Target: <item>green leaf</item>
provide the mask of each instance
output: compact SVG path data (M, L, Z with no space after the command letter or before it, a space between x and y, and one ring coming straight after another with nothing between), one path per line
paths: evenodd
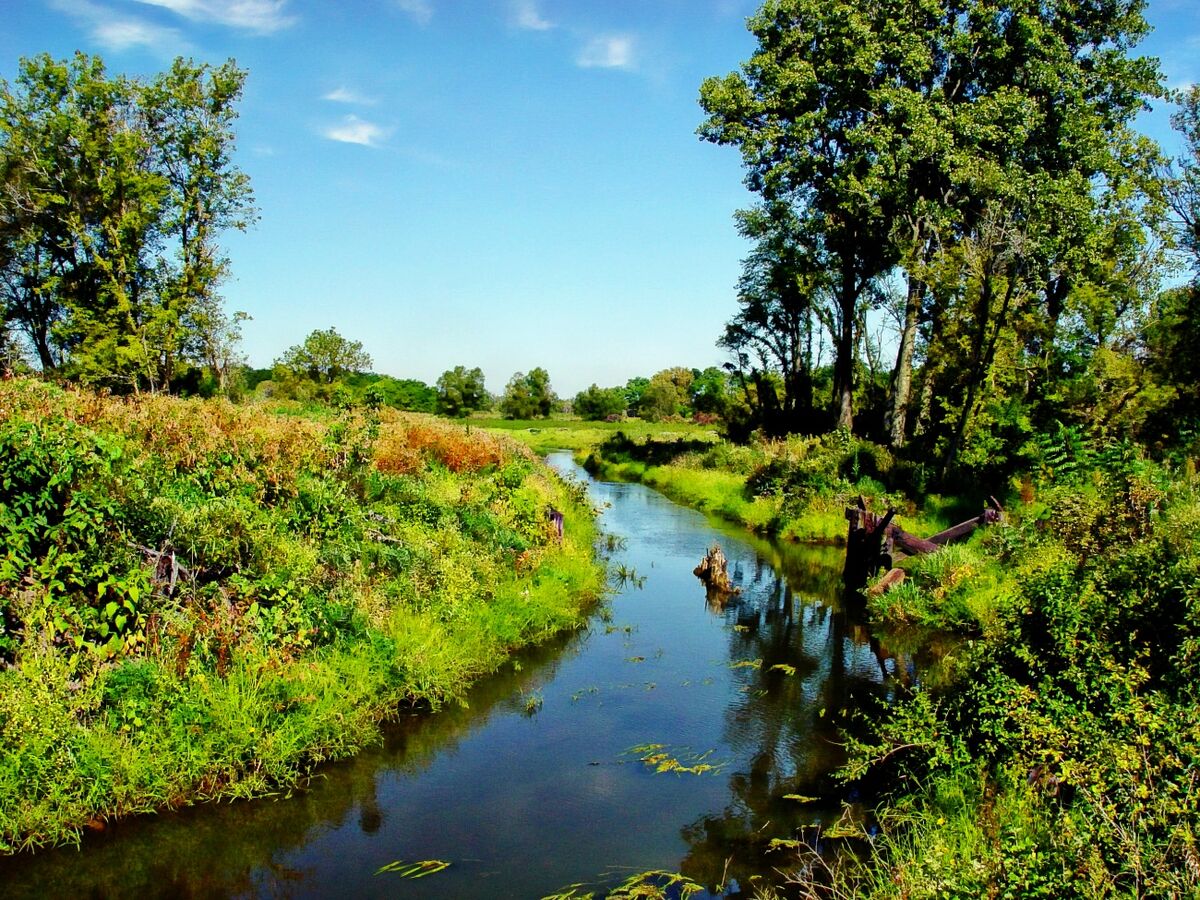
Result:
M441 872L450 867L451 863L441 860L432 859L413 862L409 862L402 860L396 860L381 867L376 871L375 875L390 873L396 874L403 878L416 879Z

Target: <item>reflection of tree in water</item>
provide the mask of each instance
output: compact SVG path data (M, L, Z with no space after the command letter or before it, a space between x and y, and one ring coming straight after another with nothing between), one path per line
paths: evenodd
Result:
M723 738L743 762L729 775L730 803L720 813L707 815L682 830L690 849L679 870L699 882L714 887L727 875L747 889L750 875L768 876L773 869L788 862L782 853L767 853L771 838L790 838L806 826L831 824L842 812L838 788L830 775L844 760L839 729L847 724L847 712L866 707L876 699L886 702L917 677L916 644L899 636L875 635L863 624L861 607L841 597L841 550L808 548L788 554L786 546L731 559L731 579L742 591L716 612L729 623L729 664L760 659L762 665L735 668L735 677L742 682L743 699L727 708ZM816 802L796 801L795 796L819 798Z
M578 652L582 636L573 632L520 656L520 672L510 668L480 683L470 696L470 708L451 706L433 716L415 715L383 729L383 744L351 759L322 767L308 790L281 801L268 799L227 804L206 804L155 817L139 817L112 825L106 833L85 838L84 852L69 848L0 859L0 893L6 898L41 898L45 896L171 898L245 896L288 896L312 876L302 862L304 849L317 835L343 827L356 818L358 826L366 835L376 833L388 818L377 797L379 783L396 772L414 773L429 766L439 754L450 751L514 696L549 677L561 662Z

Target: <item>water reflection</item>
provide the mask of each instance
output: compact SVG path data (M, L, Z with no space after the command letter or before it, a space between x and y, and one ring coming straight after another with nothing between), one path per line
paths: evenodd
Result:
M581 650L587 635L567 633L517 657L517 663L480 684L469 696L469 707L451 706L434 716L409 714L383 727L380 744L345 762L326 765L306 787L289 795L265 800L202 805L155 817L139 817L112 825L106 833L86 836L82 851L66 848L0 859L0 897L39 899L49 897L134 898L284 897L313 895L312 884L327 861L323 853L309 858L302 852L325 834L348 832L370 839L384 830L390 818L404 815L406 811L379 797L397 777L416 776L498 715L515 710L518 698L553 678L558 666Z
M741 593L707 609L729 625L728 657L736 667L744 700L730 705L725 714L725 739L746 763L728 775L729 801L720 811L704 815L680 830L690 848L679 870L712 890L727 884L725 897L750 896L754 879L779 880L778 868L789 866L788 852L770 847L774 838L813 840L820 830L847 814L862 817L855 796L832 776L845 759L842 730L853 727L852 712L888 703L919 682L920 674L946 651L933 636L921 633L880 635L867 626L861 597L843 593L840 572L843 552L840 548L779 546L741 538L749 552L730 561L731 579Z

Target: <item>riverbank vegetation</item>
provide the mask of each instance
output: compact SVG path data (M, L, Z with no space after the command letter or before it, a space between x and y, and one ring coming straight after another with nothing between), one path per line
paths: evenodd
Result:
M348 410L323 420L280 416L223 402L148 396L121 400L15 378L0 384L0 532L0 848L8 850L74 840L88 823L208 798L258 795L295 786L317 761L344 756L375 738L375 723L402 708L460 700L471 681L499 666L514 649L576 624L603 584L592 555L591 509L518 444L429 419ZM565 536L560 544L546 518L550 506L565 513Z
M876 620L956 630L965 642L947 666L957 676L871 713L844 774L852 789L875 800L879 834L801 867L795 879L815 893L891 896L1194 896L1200 888L1200 543L1200 371L1200 88L1169 91L1155 61L1134 54L1147 29L1142 3L768 0L749 22L755 53L739 71L703 82L701 138L739 151L755 203L735 218L750 247L720 345L731 357L726 369L678 367L577 393L567 420L544 368L515 373L501 399L488 394L480 368L449 368L434 385L370 375L363 347L328 328L283 354L271 370L248 370L235 354L240 317L222 311L220 236L254 219L249 183L229 160L243 71L180 62L154 80L110 77L96 58L28 60L1 98L3 368L107 389L96 396L19 378L0 385L0 741L0 850L72 839L86 822L211 796L243 796L295 784L315 761L352 752L398 704L446 703L515 647L576 621L580 604L598 591L587 509L500 431L538 451L573 448L601 475L642 480L677 500L782 539L830 541L845 535L844 507L859 495L924 535L976 513L989 494L1004 502L1008 522L955 547L905 562L906 582L865 601ZM1135 129L1149 103L1172 102L1182 151L1175 160ZM279 409L172 399L166 393L253 396ZM567 513L567 539L560 546L544 522L548 505ZM396 407L464 419L463 429L396 413Z
M976 498L965 492L948 498L919 488L929 483L921 469L897 458L886 449L842 430L819 436L794 435L784 439L759 439L746 443L710 439L701 431L674 433L644 425L635 429L624 426L579 454L580 461L591 471L605 477L645 482L676 500L763 534L791 541L838 543L846 538L845 508L861 495L878 508L895 507L910 528L923 532L941 530L965 510L972 510Z
M1197 637L1200 633L1194 362L1199 284L1163 284L1172 264L1200 268L1197 232L1200 90L1173 95L1184 154L1172 164L1132 124L1148 101L1166 96L1156 62L1131 52L1148 29L1139 3L1097 9L1086 4L870 4L770 0L749 23L758 49L741 71L703 83L704 139L739 148L758 204L738 215L738 228L755 246L745 262L737 313L722 339L751 400L752 421L769 434L840 428L888 447L900 478L884 485L915 499L928 489L1002 494L1009 510L1009 525L910 563L906 583L869 601L874 617L954 628L972 637L955 657L956 678L870 715L869 740L854 739L845 777L876 792L880 835L828 866L811 858L797 879L811 892L845 896L1193 896L1200 886L1200 817ZM867 324L867 308L891 310L897 342L895 365L886 368ZM832 350L830 393L824 394L817 350ZM903 507L904 497L876 496L877 506Z
M944 550L917 562L907 583L872 602L877 617L938 623L976 636L959 650L948 687L920 692L890 711L879 710L873 739L855 745L845 776L882 786L879 835L865 867L852 852L842 856L829 890L857 896L1193 896L1200 881L1200 790L1195 769L1200 758L1200 604L1199 482L1190 466L1177 471L1130 455L1090 454L1075 473L1034 478L1008 526L991 532L972 546Z

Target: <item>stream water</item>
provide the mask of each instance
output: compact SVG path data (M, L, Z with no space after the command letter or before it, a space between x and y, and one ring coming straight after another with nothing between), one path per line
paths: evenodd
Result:
M748 896L753 880L788 865L787 853L767 853L769 840L834 820L844 812L839 801L799 802L793 797L829 796L830 773L840 762L837 723L872 696L885 698L920 675L927 653L895 637L875 636L842 606L839 549L768 544L672 503L643 485L594 482L563 453L550 456L552 466L587 481L606 533L614 537L613 567L629 577L587 628L530 651L471 692L469 707L410 717L385 729L383 744L341 764L325 766L308 789L288 798L206 805L171 814L124 821L72 848L0 860L0 897L291 897L536 898L566 890L601 891L635 873L656 868L681 872L720 895ZM692 570L713 542L721 544L741 592L722 608L710 606ZM449 869L417 879L379 870L393 861L448 860ZM673 763L691 771L656 771Z

